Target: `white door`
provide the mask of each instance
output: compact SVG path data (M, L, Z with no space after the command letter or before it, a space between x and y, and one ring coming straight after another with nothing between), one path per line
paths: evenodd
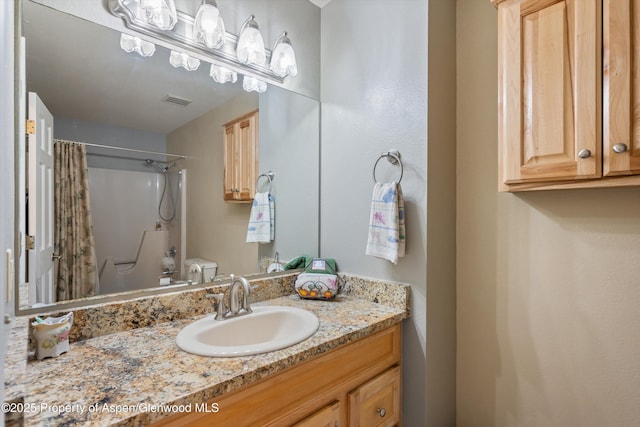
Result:
M0 2L0 57L2 61L0 76L0 138L0 168L2 175L0 182L0 236L0 364L0 384L4 385L4 366L5 359L14 310L12 294L13 284L11 248L14 248L14 222L15 200L14 177L14 79L14 2ZM4 403L4 386L0 390L0 401ZM0 427L4 426L4 416L0 416Z
M28 134L28 152L29 171L28 188L29 194L28 207L28 232L30 236L35 236L34 249L29 251L29 286L36 289L36 302L47 304L55 302L55 275L53 257L54 246L53 187L53 117L36 93L29 92L28 101L28 118L35 123L35 132Z

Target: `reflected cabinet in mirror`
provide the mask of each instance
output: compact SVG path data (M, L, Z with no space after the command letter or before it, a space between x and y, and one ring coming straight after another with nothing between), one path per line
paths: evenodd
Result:
M278 252L281 262L302 254L318 254L319 170L319 102L271 84L265 93L244 92L240 75L237 83L218 84L209 75L210 64L203 62L195 72L170 65L170 49L157 45L153 56L145 57L120 49L121 33L30 0L22 1L22 23L25 88L24 104L18 107L27 120L27 137L16 142L23 155L18 186L20 213L16 227L25 238L26 249L19 260L19 309L32 309L89 298L94 299L117 294L125 298L133 292L162 289L174 290L234 274L250 275L263 274ZM275 205L270 211L273 234L262 243L250 242L253 203L229 203L224 201L225 125L256 110L255 176L272 172L270 179L258 179L254 186L256 193L269 193ZM227 161L243 162L241 154Z

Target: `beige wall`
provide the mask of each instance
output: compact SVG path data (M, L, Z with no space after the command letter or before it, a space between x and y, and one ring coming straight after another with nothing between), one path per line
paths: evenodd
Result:
M169 134L167 138L167 152L187 155L188 159L180 162L180 166L188 170L187 189L187 258L198 257L218 262L218 274L227 274L231 273L244 274L258 271L258 249L256 244L245 243L250 207L249 203L236 204L223 202L223 167L224 163L223 124L258 108L258 95L247 93L233 99L220 107L209 112Z
M455 214L456 204L456 154L455 150L456 112L456 79L455 36L456 4L449 0L429 0L428 19L428 63L427 190L427 234L426 343L426 425L442 427L455 426L456 327L455 290L456 218Z
M496 11L487 0L457 0L458 113L457 146L458 181L457 186L457 426L640 426L640 257L640 189L575 190L514 195L497 193L497 92Z

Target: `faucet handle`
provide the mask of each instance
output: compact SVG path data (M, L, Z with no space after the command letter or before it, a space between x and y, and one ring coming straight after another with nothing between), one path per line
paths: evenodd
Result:
M226 308L224 302L224 293L217 294L206 294L206 299L214 299L214 309L216 310L216 314L215 319L218 320L222 320L226 314Z

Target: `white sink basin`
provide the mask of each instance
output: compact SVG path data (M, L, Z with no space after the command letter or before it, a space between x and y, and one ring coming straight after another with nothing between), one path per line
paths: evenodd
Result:
M208 316L192 323L183 328L177 335L176 340L178 347L187 352L203 356L218 357L228 357L243 356L264 353L281 349L303 341L315 333L319 325L319 320L312 312L299 308L283 306L252 306L253 313L223 320L215 320L214 315Z

